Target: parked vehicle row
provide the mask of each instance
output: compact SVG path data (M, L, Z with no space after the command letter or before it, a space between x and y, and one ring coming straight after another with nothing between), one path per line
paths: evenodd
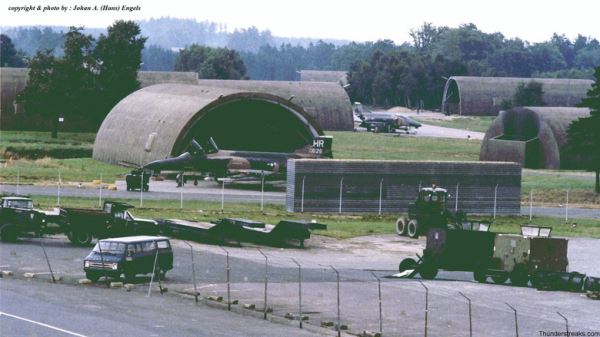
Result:
M22 236L29 235L42 236L40 235L64 233L73 244L86 246L90 244L94 238L99 239L122 237L126 236L163 235L185 239L220 243L226 241L249 242L268 245L279 245L295 241L302 248L305 240L310 238L310 229L327 229L326 225L303 221L283 220L276 225L272 225L245 219L227 218L209 223L187 221L176 219L162 220L144 219L133 216L130 211L134 206L124 202L105 201L102 209L74 208L64 207L51 214L33 208L33 202L29 197L2 197L0 204L0 238L5 241L13 241Z

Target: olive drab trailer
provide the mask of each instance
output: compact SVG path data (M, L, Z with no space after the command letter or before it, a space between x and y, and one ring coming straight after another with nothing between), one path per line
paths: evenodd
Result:
M404 259L399 266L400 273L410 270L414 271L406 276L410 277L419 274L426 279L434 279L440 269L451 271L466 271L473 272L475 278L481 278L493 254L494 240L495 234L487 231L490 228L482 226L477 230L451 230L443 228L432 228L427 233L427 238L426 247L418 261L410 258Z
M494 253L488 269L485 276L491 276L495 283L503 283L508 279L515 285L522 286L527 285L530 279L535 284L536 274L540 273L555 272L566 272L568 264L567 254L568 244L568 240L560 238L550 238L551 229L549 227L527 226L522 226L522 235L504 234L498 234L495 239L494 246Z

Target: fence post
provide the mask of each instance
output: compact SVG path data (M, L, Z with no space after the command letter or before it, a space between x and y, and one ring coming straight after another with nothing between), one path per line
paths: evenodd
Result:
M229 257L229 253L226 249L221 246L219 246L222 250L226 252L226 271L227 291L227 306L229 311L231 311L230 291L230 272Z
M158 248L157 241L154 241L154 246L156 251L154 260L153 269L149 286L147 297L150 297L151 293L151 289L155 275L156 275L156 271L158 259ZM159 283L159 287L161 295L163 294L163 291L161 283L161 279L160 274L158 278ZM160 268L159 270L159 275L160 273Z
M299 287L298 292L298 303L299 305L298 310L299 324L299 328L303 329L302 309L302 284L301 280L302 280L301 266L293 257L292 260L298 267L298 283Z
M194 253L192 245L187 242L188 241L183 241L184 243L190 247L191 262L192 266L192 270L194 286L194 293L195 301L197 304L198 300L198 296L200 295L197 289L197 285L195 269L194 258Z
M302 182L301 199L301 213L305 212L304 211L304 202L305 184L305 180L306 176L303 176Z
M517 315L517 311L514 307L509 304L505 302L506 305L514 311L515 323L515 336L518 337L519 337L518 320Z
M344 178L343 176L340 180L339 197L339 214L343 213L342 212L342 202L343 184Z
M418 282L425 288L425 310L424 329L424 336L427 337L428 333L428 287L421 281Z
M455 203L455 212L459 211L458 210L458 206L459 192L459 187L460 183L458 182L456 186L456 190Z
M224 190L225 182L224 178L220 181L222 182L221 197L221 213L223 213L224 209Z
M530 205L529 218L529 222L533 221L532 220L532 209L533 193L533 189L531 189L530 192Z
M261 213L264 209L264 184L265 180L264 171L261 171L262 175L261 184Z
M40 240L40 244L42 248L47 264L51 275L52 282L55 283L56 283L55 277L54 276L53 271L50 264L49 259L46 252L45 248L41 239Z
M100 174L100 180L99 197L99 207L102 207L102 174Z
M20 188L19 190L20 180L20 169L18 169L17 172L17 186L16 188L17 194L20 194Z
M379 192L379 215L381 215L382 211L382 187L384 178L383 180L383 177L380 181Z
M60 193L61 177L60 170L58 174L57 189L57 206L61 207L60 206Z
M566 196L565 213L565 223L569 222L568 221L568 217L569 199L569 195L570 189L571 188L567 189Z
M459 291L459 294L463 297L468 301L469 317L469 336L472 337L472 314L471 299Z
M142 169L141 173L140 190L140 209L143 205L143 191L144 183L143 185L144 180L143 179L144 175L144 171Z
M265 259L265 272L264 291L264 304L263 317L265 321L267 318L267 294L268 274L268 259L267 255L264 254L260 248L256 248L259 252Z
M371 271L371 274L376 278L378 283L378 287L379 315L379 331L381 335L383 335L382 324L383 326L382 313L382 304L381 287L381 283L380 279L375 273Z
M341 328L340 309L340 297L339 278L339 274L338 270L331 265L330 264L330 268L333 269L336 274L337 286L337 337L341 337L341 331L340 326Z
M497 196L498 184L496 184L494 191L494 204L493 215L493 219L496 219L497 205Z
M103 270L104 281L107 287L111 287L110 286L108 279L107 272L106 268L104 268L105 266L101 244L101 243L99 239L97 245L99 250L102 268Z
M568 319L563 315L559 312L557 312L558 315L562 317L565 321L566 326L566 330L567 336L570 336L569 330L569 326Z

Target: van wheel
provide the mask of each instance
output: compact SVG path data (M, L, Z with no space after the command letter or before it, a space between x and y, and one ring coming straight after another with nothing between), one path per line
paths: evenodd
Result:
M93 282L97 282L100 276L96 273L90 272L86 272L86 278L92 281Z
M418 238L419 234L418 235L419 226L418 221L415 219L411 220L410 220L408 224L407 229L408 236L409 236L412 238Z
M90 244L92 240L92 236L90 233L83 231L72 231L71 234L71 239L70 237L71 242L77 245L84 246L86 246Z
M405 236L407 232L407 220L404 218L398 218L396 222L396 233L401 236Z
M134 283L135 281L135 276L136 276L135 272L127 270L124 273L125 282L130 283Z

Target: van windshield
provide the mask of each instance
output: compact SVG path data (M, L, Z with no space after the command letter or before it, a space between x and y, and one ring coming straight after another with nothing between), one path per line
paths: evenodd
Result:
M22 200L18 199L20 200L7 200L6 203L6 207L13 208L32 209L33 207L33 202L30 200Z
M98 242L92 251L97 252L108 253L119 254L123 254L125 251L126 244L124 243L117 242L103 241Z

